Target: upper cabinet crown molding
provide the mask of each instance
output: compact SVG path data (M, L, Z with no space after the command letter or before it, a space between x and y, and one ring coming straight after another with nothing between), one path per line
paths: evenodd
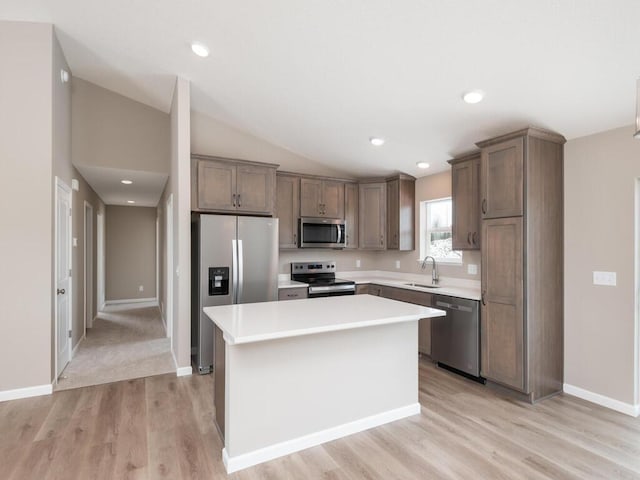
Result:
M476 143L477 147L482 149L492 145L502 143L505 141L521 137L530 137L548 141L558 144L562 144L566 143L566 138L562 135L552 131L538 127L532 126L527 127L507 134L481 141Z
M278 164L264 162L260 162L248 160L231 158L221 157L201 154L191 153L191 159L194 160L219 161L228 163L250 165L261 167L268 167L276 169L280 166Z

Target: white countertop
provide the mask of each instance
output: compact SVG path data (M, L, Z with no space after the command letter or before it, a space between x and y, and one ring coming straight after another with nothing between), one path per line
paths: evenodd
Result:
M287 278L279 278L278 283L278 289L298 288L307 287L308 287L308 284L306 283L294 281Z
M340 272L336 274L337 278L354 281L358 284L375 284L441 295L446 295L473 300L481 300L481 292L480 281L445 277L440 278L439 288L424 288L406 285L408 283L431 284L431 276L429 275L382 271L353 271L351 272ZM294 288L307 286L307 284L290 280L290 276L287 273L279 276L278 288Z
M445 311L369 295L353 295L282 301L208 307L204 307L204 313L223 331L225 341L230 345L243 344L283 338L411 321L445 315Z

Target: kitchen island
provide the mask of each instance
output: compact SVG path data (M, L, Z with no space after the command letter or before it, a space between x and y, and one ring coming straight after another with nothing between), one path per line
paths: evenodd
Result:
M215 323L214 394L217 426L224 439L223 460L229 473L363 430L419 413L418 392L418 319L445 315L444 311L368 295L356 295L210 307L203 311Z

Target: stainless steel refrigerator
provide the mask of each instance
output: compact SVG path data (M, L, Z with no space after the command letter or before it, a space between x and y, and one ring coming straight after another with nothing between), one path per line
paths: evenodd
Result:
M272 301L277 300L278 254L278 218L273 218L199 214L193 213L192 218L192 279L191 340L192 352L200 374L209 373L213 365L214 357L214 330L212 322L203 312L203 307L212 306Z

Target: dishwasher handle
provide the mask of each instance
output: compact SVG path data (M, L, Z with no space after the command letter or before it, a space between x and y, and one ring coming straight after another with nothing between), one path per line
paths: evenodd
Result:
M447 309L465 312L471 313L473 310L472 308L467 306L454 304L449 303L438 300L437 302L436 300L436 307L442 307Z

